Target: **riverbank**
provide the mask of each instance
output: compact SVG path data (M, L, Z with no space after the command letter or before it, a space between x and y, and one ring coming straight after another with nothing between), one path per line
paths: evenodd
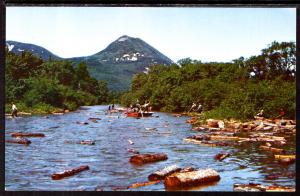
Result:
M62 113L71 111L75 111L73 110L65 110L62 108L54 107L50 105L46 104L39 104L33 107L29 107L27 106L23 103L16 103L16 105L18 109L18 115L43 115L57 113ZM11 116L11 104L5 104L5 115L7 116ZM78 109L77 107L75 110Z

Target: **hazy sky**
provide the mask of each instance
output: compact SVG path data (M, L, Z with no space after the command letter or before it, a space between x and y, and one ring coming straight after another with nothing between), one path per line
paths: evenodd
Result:
M211 61L230 61L241 56L248 57L259 54L261 49L265 48L273 41L296 41L296 9L292 8L186 8L180 7L172 8L110 7L7 7L6 14L6 39L39 45L62 57L70 57L91 55L102 50L113 41L123 35L138 37L142 39L176 62L180 59L188 57L206 62Z

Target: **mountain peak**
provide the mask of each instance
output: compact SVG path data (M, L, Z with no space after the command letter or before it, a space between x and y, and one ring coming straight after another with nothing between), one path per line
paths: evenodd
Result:
M125 35L122 36L116 40L120 42L125 41L129 39L132 39L132 37Z

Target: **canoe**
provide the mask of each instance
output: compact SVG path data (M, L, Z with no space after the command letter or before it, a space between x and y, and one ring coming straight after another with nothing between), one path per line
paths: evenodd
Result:
M127 115L127 117L136 117L134 118L141 117L147 117L152 116L153 112L146 112L142 114L143 113L137 112L128 112Z

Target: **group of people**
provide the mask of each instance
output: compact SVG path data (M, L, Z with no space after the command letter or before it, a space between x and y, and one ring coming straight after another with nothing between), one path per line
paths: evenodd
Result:
M203 109L203 107L200 102L197 107L197 104L193 102L193 103L189 111L189 112L193 111L191 112L197 112L201 113Z
M142 105L140 104L138 98L137 101L134 103L130 105L130 110L134 112L148 112L152 110L152 108L150 102L151 101L144 101L146 102Z
M108 111L114 110L115 105L113 104L108 106Z

